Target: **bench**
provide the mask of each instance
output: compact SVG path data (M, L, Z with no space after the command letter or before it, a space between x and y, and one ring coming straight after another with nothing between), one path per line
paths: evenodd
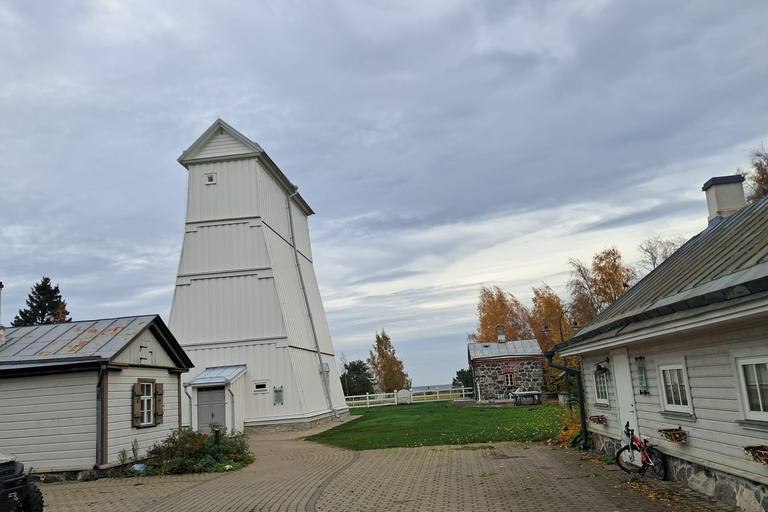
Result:
M517 391L510 393L510 397L515 401L515 405L523 404L526 399L530 399L532 404L541 404L541 392L537 391Z

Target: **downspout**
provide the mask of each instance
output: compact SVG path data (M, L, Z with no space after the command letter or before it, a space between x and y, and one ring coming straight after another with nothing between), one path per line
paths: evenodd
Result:
M184 383L183 385L185 394L189 399L189 416L190 420L189 427L191 431L193 428L193 402L192 397L189 393L188 391L189 383Z
M103 438L103 413L104 391L104 382L106 377L107 367L106 363L103 363L100 367L98 375L97 386L96 421L97 425L96 438L96 464L94 469L102 463L104 453Z
M292 198L298 195L298 187L294 186L294 192L287 197L287 206L291 236L291 243L293 247L295 262L299 277L302 291L306 307L314 341L319 363L319 371L322 376L324 386L329 407L336 419L341 417L333 405L328 377L323 360L309 301L302 274L298 252L295 239L295 235L292 217L292 207L291 209Z
M231 383L227 383L226 388L230 395L231 399L231 406L232 426L230 430L230 434L231 433L235 431L235 396L231 389Z
M555 351L549 351L542 354L547 360L548 366L564 371L568 374L576 377L577 393L577 397L579 408L581 431L581 439L580 450L586 450L588 442L588 432L586 422L586 413L584 405L583 392L583 386L581 376L581 371L554 363L552 359L555 355Z

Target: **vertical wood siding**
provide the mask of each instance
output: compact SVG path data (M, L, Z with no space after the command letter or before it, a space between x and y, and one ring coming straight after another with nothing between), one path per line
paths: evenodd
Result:
M177 286L169 326L171 330L186 348L189 344L219 341L237 341L286 336L280 306L275 290L275 280L271 278L260 278L254 275L241 276L203 279L193 279L190 285ZM201 365L193 359L197 367Z
M212 163L189 165L189 178L186 223L219 220L233 218L250 218L258 216L258 202L253 199L258 197L258 189L255 158ZM206 184L205 174L212 172L217 173L216 184L211 185Z
M109 371L108 398L108 459L109 463L118 462L118 452L124 448L131 457L131 446L134 439L138 440L140 451L140 456L145 456L148 449L155 443L167 437L171 431L178 428L179 421L178 400L178 374L169 374L167 370L160 369L128 368L119 372ZM164 385L164 408L163 423L154 427L136 428L132 426L133 385L140 378L151 378Z
M12 453L28 467L32 466L38 470L64 468L90 469L96 461L96 398L97 372L86 372L46 376L5 379L0 380L0 453Z
M168 368L172 368L176 366L165 350L150 331L148 328L113 360L116 362L133 365L141 365L160 366Z
M269 262L261 226L253 226L248 220L242 222L200 226L185 233L179 269L179 274L183 275L269 267Z
M768 477L763 466L746 460L742 447L746 445L765 444L766 432L747 429L735 422L740 418L739 400L741 400L738 377L735 373L731 351L752 348L768 356L768 329L751 328L740 331L735 328L726 332L704 332L696 336L678 336L629 347L629 356L640 434L648 437L665 453L713 467L768 484ZM658 372L659 364L682 363L687 370L695 419L670 418L662 415L661 393ZM585 383L589 414L604 414L610 419L606 427L590 425L590 430L618 438L620 425L615 417L615 387L609 372L609 389L611 393L611 412L594 407L594 390L590 381L594 362L605 358L607 353L584 356ZM676 444L666 441L658 434L657 429L675 428L679 426L688 431L689 440L687 444ZM638 355L645 358L646 376L650 394L640 396L638 370L635 359Z

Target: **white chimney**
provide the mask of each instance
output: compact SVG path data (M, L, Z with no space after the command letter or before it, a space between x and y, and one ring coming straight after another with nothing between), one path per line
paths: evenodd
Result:
M0 346L4 345L6 341L5 338L5 327L2 325L1 320L1 309L0 312ZM4 287L2 282L0 282L0 307L2 303L1 299L1 295L3 287Z
M729 176L714 177L709 180L703 185L702 189L706 194L707 203L709 215L708 220L711 225L714 221L718 221L731 215L743 208L746 204L743 187L744 177L740 175L733 175Z

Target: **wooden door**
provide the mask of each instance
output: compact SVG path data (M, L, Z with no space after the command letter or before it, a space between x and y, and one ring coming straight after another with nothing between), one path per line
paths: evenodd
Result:
M224 387L214 387L210 388L199 388L197 392L198 404L198 425L199 431L208 434L210 433L212 425L225 426L225 392Z

